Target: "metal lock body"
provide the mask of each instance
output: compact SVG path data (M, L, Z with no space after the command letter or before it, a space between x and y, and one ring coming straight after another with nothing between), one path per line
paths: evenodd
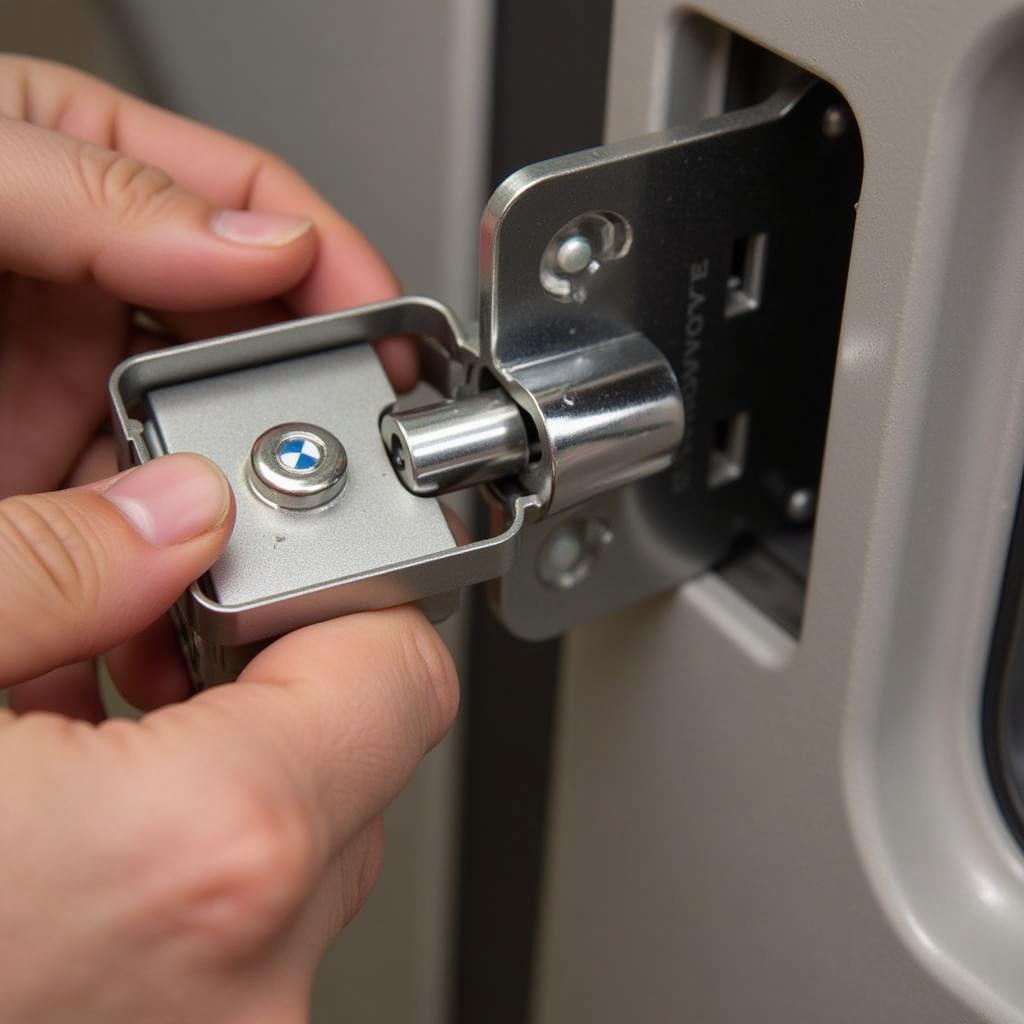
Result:
M495 580L495 604L514 633L541 638L680 582L719 559L737 534L733 508L743 506L758 522L785 514L759 497L764 481L716 468L712 431L718 393L783 378L777 368L795 357L789 336L810 342L815 331L837 333L859 175L859 139L823 136L822 114L838 101L832 89L805 79L763 104L695 126L549 161L516 173L498 189L484 213L480 336L468 335L444 306L430 299L407 298L142 355L123 363L112 376L111 395L125 465L174 451L197 451L221 465L236 491L238 523L224 555L181 602L181 618L197 678L208 681L232 676L256 646L298 626L344 613L419 601L436 620L454 610L461 587ZM820 421L821 445L827 408L802 406L799 386L783 384L773 390L774 423L746 441L750 459L767 444L773 471L789 484L822 454L785 440L795 419ZM425 376L441 398L424 409L399 406L369 343L396 334L424 338ZM494 534L457 546L436 496L479 484L497 513ZM752 233L763 241L736 283L730 252L735 240ZM752 325L777 331L775 352L749 333ZM765 270L765 237L789 278ZM792 301L800 283L820 290L808 308ZM802 258L808 277L798 283L792 264ZM736 335L754 353L736 360Z
M124 464L135 464L172 452L193 450L213 460L227 475L236 496L236 524L226 550L204 578L193 585L178 606L177 615L197 682L210 683L232 678L259 647L284 632L345 613L418 601L436 622L457 609L459 586L499 575L506 570L523 515L518 509L504 535L458 548L438 502L411 494L396 475L379 433L379 419L395 403L395 395L367 339L409 333L431 338L456 361L466 340L446 309L429 299L401 299L361 309L327 315L147 354L124 362L113 374L111 387ZM311 508L287 508L253 488L254 462L267 432L284 419L281 437L296 433L295 424L336 437L345 450L344 486L331 500Z

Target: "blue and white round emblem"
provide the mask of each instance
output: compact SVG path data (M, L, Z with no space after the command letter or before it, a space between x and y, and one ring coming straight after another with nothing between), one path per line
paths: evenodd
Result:
M255 494L269 504L280 509L297 510L317 508L330 502L341 493L347 482L347 455L341 442L329 431L313 424L297 422L280 423L263 432L256 440L251 450L247 468L248 479Z
M293 472L310 472L318 466L323 457L323 449L311 439L304 437L292 437L284 440L277 449L276 458L284 468Z

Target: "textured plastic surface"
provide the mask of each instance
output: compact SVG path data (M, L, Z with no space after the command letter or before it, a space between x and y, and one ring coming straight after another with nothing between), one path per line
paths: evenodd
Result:
M986 654L1024 452L1024 291L1024 143L1024 16L1019 5L993 0L968 3L714 0L697 10L831 81L842 92L859 120L866 162L841 339L805 620L798 647L716 577L573 635L567 658L534 1024L695 1021L956 1024L1024 1021L1024 860L1000 818L985 777L978 717ZM660 127L669 110L691 114L714 108L722 52L666 0L621 0L616 9L608 128L614 139ZM674 39L699 69L687 75L671 63Z

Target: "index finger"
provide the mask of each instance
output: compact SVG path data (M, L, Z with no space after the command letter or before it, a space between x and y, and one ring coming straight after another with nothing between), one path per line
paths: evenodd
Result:
M40 60L9 56L0 58L0 112L121 151L164 170L181 185L226 208L302 213L314 220L320 240L320 252L310 275L285 299L296 314L305 315L395 297L399 291L398 282L388 266L361 232L332 208L292 167L263 149L140 100L78 70Z

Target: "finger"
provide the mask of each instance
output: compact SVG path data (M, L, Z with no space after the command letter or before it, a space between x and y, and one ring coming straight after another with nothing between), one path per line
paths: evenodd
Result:
M35 710L55 712L69 718L98 722L104 719L105 711L99 686L95 662L92 658L61 667L33 680L12 687L8 692L9 705L20 714ZM84 485L114 474L117 468L112 439L106 435L95 437L80 458L69 477L69 486Z
M89 284L61 285L22 278L10 278L0 311L0 433L20 439L0 464L0 496L54 488L64 480L85 439L92 435L107 413L105 382L111 370L124 354L130 329L124 306Z
M176 337L183 341L206 339L284 322L291 318L291 310L281 302L267 301L233 309L201 313L174 313L154 312L154 317ZM420 373L419 346L410 338L394 337L375 340L374 347L396 391L402 393L412 389L418 381Z
M154 621L219 556L232 526L234 505L226 479L212 464L198 456L185 454L163 457L107 481L74 490L6 499L0 506L0 635L18 640L0 643L0 685L9 685L112 648Z
M82 453L68 477L66 486L75 487L87 485L115 475L118 470L117 456L112 436L104 432L96 435Z
M243 306L220 310L188 313L153 311L154 318L176 338L182 341L202 340L283 322L291 318L291 311L282 301L266 300Z
M421 366L420 348L413 339L406 337L390 337L374 341L374 348L396 391L401 394L412 390L419 381Z
M251 661L237 684L208 690L188 702L159 711L145 719L148 728L164 732L164 745L173 745L194 764L218 763L271 801L283 801L279 811L290 821L299 813L318 842L319 860L324 867L360 829L383 811L407 781L424 754L438 742L453 722L459 700L453 661L439 636L416 609L405 608L354 615L304 628L277 641Z
M140 711L149 711L187 699L191 691L190 679L181 655L175 627L168 616L162 616L137 635L106 653L105 660L113 683L126 701Z
M440 501L441 510L457 545L462 546L472 542L472 536L458 512L444 501Z
M67 717L97 723L105 719L105 711L100 694L94 662L90 660L62 666L32 680L12 687L8 692L9 707L20 714L30 711L52 711Z
M275 213L219 208L176 184L163 170L128 156L19 121L0 119L0 216L6 228L0 236L0 268L46 280L68 283L95 281L106 292L126 302L149 307L186 310L232 306L277 294L296 285L308 272L315 256L316 242L309 218L299 210Z
M41 61L13 57L0 60L0 110L126 153L161 167L185 187L224 207L277 211L302 211L314 221L320 244L316 263L303 283L288 296L289 307L300 316L391 298L400 291L393 273L369 242L289 166L260 148L140 101L76 70ZM400 391L411 387L417 367L415 345L404 339L388 348L384 363Z

